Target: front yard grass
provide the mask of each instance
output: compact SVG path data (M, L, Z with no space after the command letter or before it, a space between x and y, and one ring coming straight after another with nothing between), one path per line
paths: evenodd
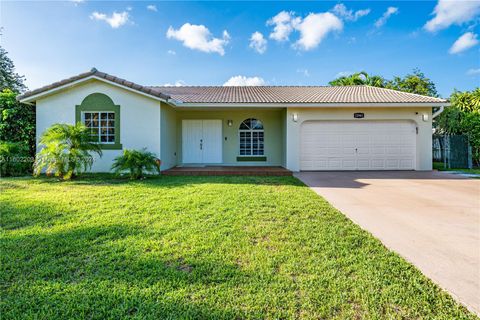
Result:
M0 314L2 319L234 319L477 319L407 262L389 250L293 177L163 177L141 181L116 180L108 176L94 175L71 182L59 182L54 179L10 178L0 180L1 238L1 266L0 273L1 289Z
M480 174L480 168L478 167L470 169L466 168L446 168L444 167L444 163L438 162L433 162L433 169L435 169L439 171L454 171L466 174Z

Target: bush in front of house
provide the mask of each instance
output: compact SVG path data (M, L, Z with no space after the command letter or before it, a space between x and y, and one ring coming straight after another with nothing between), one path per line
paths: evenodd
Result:
M65 180L73 178L80 173L90 169L93 163L93 157L91 153L95 153L102 157L101 147L93 141L89 129L80 122L74 125L66 124L54 124L43 133L40 140L41 151L37 153L34 165L34 174L38 176L44 169L47 175L53 174Z
M146 173L156 173L160 174L160 160L156 158L155 153L149 152L145 148L141 150L137 150L125 149L122 156L116 157L112 166L112 170L118 175L126 171L128 171L131 179L140 179L144 177Z
M32 170L33 160L29 153L29 148L25 144L6 141L0 141L0 177L11 176L22 176L31 174Z

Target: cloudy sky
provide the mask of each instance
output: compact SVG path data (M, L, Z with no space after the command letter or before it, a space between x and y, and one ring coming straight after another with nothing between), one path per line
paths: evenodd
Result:
M76 1L22 2L0 2L1 43L15 63L18 72L26 76L28 88L32 89L88 70L93 66L102 71L145 85L325 85L335 77L362 70L390 78L396 75L404 75L417 67L435 81L441 96L448 96L453 89L470 90L480 84L480 1L378 1L238 2L158 2L152 1L108 2L77 0Z

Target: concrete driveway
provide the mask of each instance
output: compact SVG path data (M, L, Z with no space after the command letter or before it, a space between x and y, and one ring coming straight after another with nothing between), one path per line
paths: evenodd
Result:
M356 223L382 241L386 246L404 257L440 286L448 291L459 301L480 316L480 179L469 179L447 173L433 172L302 172L295 175Z

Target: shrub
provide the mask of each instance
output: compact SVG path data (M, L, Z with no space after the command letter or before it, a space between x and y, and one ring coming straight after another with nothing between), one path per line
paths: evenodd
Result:
M148 152L145 148L141 150L130 150L128 149L124 150L123 155L115 158L112 167L112 169L117 175L125 171L129 171L130 179L139 179L144 177L144 172L152 173L156 171L160 175L160 160L156 158L155 154Z
M40 145L44 147L37 154L34 166L34 174L39 175L44 168L47 174L52 174L66 180L74 177L78 174L91 168L93 161L92 151L102 157L102 152L100 147L97 143L93 142L89 129L79 122L75 125L63 124L54 124L43 133L40 139Z
M452 106L445 108L444 112L436 119L437 131L442 134L454 134L465 135L469 138L469 143L472 147L472 155L473 161L476 166L480 166L480 88L473 89L475 90L462 92L456 91L450 97Z
M0 177L9 176L21 176L31 174L32 170L33 158L29 154L29 147L24 144L4 141L0 141Z

